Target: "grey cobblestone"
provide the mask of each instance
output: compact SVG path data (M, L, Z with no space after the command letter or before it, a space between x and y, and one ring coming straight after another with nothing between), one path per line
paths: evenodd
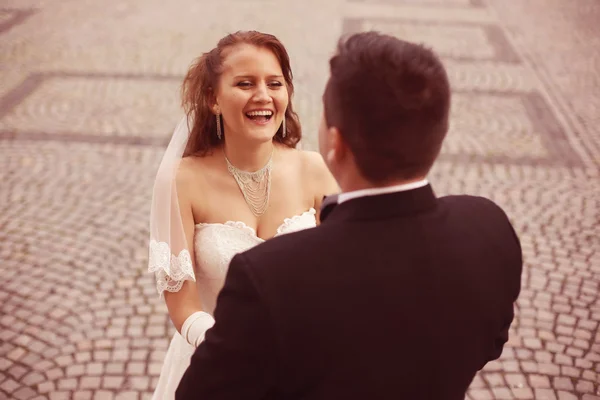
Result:
M563 391L558 391L558 399L561 400L578 400L577 396L571 393Z
M545 400L557 400L557 397L554 390L548 389L535 389L535 397L536 399Z
M39 393L43 393L41 394L52 392L56 390L55 383L52 381L45 381L47 382L40 383L37 388Z
M91 391L78 391L73 393L73 399L76 400L91 400L93 395L93 392Z

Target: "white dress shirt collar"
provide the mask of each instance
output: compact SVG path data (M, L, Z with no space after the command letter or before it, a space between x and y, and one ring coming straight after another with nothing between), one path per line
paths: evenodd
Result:
M406 191L423 187L429 184L428 179L424 179L419 181L403 184L385 187L364 189L353 191L340 193L338 196L338 200L337 203L340 204L346 201L357 198L361 197L378 195L387 194L398 192Z

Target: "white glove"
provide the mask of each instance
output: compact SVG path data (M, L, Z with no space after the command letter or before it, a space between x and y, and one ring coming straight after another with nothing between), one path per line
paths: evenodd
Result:
M197 347L204 339L206 331L214 325L215 321L211 315L201 310L190 315L183 324L181 330L181 334L191 346Z

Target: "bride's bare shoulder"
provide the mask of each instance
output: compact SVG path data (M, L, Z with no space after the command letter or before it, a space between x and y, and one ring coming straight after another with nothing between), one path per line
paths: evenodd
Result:
M321 155L318 152L314 151L300 149L287 147L280 145L279 150L287 161L293 164L296 164L303 169L308 168L320 168L324 166Z
M321 154L315 151L304 150L300 150L301 163L303 176L307 181L315 186L315 190L318 192L318 196L335 193L339 191L337 184L325 162Z
M325 163L321 154L315 151L305 150L299 150L299 155L301 162L302 169L305 174L312 178L319 176L326 175L330 173Z
M177 169L176 178L177 186L178 190L182 189L187 191L204 185L207 179L214 171L217 167L215 160L215 156L214 152L203 156L187 156L182 158Z

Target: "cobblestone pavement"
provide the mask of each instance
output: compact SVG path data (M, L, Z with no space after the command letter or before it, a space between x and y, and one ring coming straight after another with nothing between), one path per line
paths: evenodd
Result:
M180 116L176 91L190 61L230 31L253 28L277 34L290 50L298 89L296 103L307 135L302 146L315 149L315 131L321 110L320 98L327 75L327 60L340 33L374 28L412 40L426 42L443 56L455 90L452 130L431 179L438 193L471 193L492 198L507 210L522 240L525 259L522 290L509 343L501 357L478 374L468 393L468 399L600 399L600 234L600 23L600 2L593 0L332 0L177 1L145 0L99 1L86 0L3 0L0 12L0 254L0 399L149 399L173 328L146 270L149 201L154 174L172 130Z

